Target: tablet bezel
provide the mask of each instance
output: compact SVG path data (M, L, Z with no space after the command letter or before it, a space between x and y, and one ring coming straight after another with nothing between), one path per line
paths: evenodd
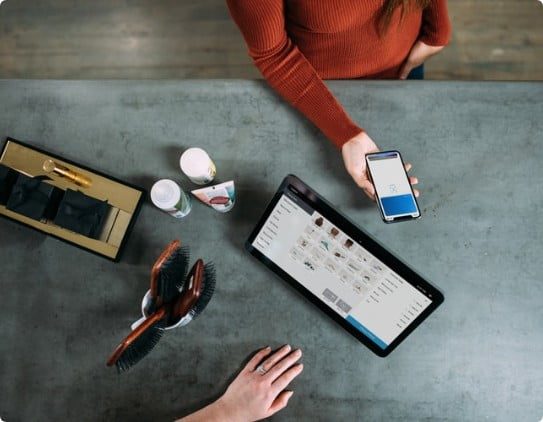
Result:
M245 243L245 249L281 278L286 281L307 299L376 354L381 357L386 357L416 329L444 300L444 295L413 270L388 251L369 235L340 213L327 201L292 173L285 178ZM373 255L406 280L410 284L428 294L432 302L386 349L381 348L337 313L323 301L254 247L252 244L281 197L288 188L299 194L318 212L331 222L348 236L359 243Z

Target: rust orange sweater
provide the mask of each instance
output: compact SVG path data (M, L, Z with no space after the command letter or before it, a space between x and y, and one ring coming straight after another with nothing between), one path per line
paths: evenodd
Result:
M384 0L227 0L231 15L241 31L247 43L250 55L266 80L281 96L313 122L336 146L340 147L348 140L362 131L351 119L323 82L323 79L344 79L361 78L384 79L397 78L401 66L415 42L419 40L435 47L448 44L451 32L447 9L447 0L433 0L426 9L410 11L401 20L401 8L396 9L387 32L380 36L377 31L377 23Z

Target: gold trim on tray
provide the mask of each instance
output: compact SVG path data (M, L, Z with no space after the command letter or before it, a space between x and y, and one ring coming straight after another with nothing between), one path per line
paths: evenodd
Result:
M42 152L9 139L6 143L0 159L0 163L30 177L45 176L51 179L43 181L65 191L67 189L78 190L88 196L101 201L106 200L111 207L97 239L87 237L56 225L51 221L46 220L38 221L9 210L4 206L0 204L0 214L49 234L53 235L111 259L117 259L120 248L127 233L134 215L138 210L142 195L142 191L123 184L96 173Z

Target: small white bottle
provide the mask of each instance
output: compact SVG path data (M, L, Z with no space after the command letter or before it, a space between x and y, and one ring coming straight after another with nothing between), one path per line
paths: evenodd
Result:
M154 184L150 194L153 204L160 209L176 218L182 218L189 214L192 208L190 197L184 192L181 189L174 180L166 179L161 179Z
M209 183L213 180L216 174L216 166L207 153L207 152L200 148L193 147L188 149L181 155L180 164L181 169L186 176L195 184L202 185Z

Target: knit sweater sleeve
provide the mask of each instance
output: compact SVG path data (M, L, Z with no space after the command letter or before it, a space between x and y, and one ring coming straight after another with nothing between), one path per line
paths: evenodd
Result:
M451 23L448 15L447 0L432 0L428 6L424 9L420 40L429 45L434 46L443 46L449 43L451 36Z
M269 84L277 93L298 110L314 124L339 148L347 141L362 131L351 119L346 112L326 86L313 67L289 37L285 29L285 21L284 0L227 0L228 7L248 46L249 53L255 64Z

